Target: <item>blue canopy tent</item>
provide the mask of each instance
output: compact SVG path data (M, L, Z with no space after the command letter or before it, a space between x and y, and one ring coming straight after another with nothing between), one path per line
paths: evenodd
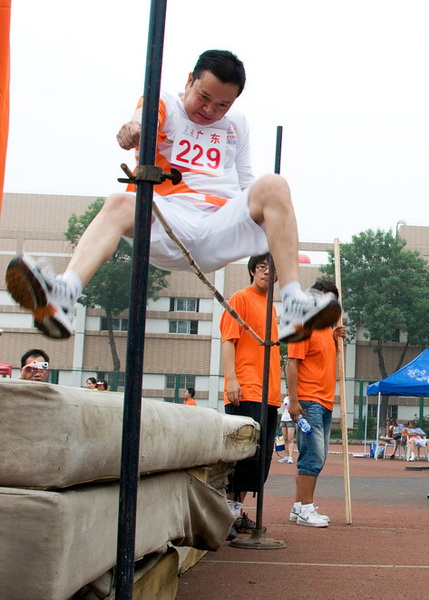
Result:
M405 396L429 396L429 350L427 347L424 351L409 363L391 375L379 381L368 386L367 391L367 395L373 395L378 394L382 395Z
M388 377L372 384L367 387L367 401L369 395L373 395L378 394L377 423L377 441L379 438L379 430L380 404L382 395L403 396L415 396L420 397L425 396L429 396L429 350L427 347L424 351L409 363ZM366 431L365 433L365 447L366 445Z

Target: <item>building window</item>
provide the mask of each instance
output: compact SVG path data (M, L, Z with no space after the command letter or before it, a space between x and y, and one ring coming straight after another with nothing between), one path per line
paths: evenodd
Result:
M170 320L169 323L169 333L187 334L191 334L198 335L198 321L184 320Z
M376 418L377 416L377 404L369 404L368 407L368 417L371 418Z
M397 419L398 417L398 405L388 405L387 412L387 417L389 418L393 418Z
M112 322L113 331L128 331L128 319L126 318L114 318L113 317ZM103 331L108 331L107 318L102 316L101 321L101 326L100 330Z
M392 418L390 417L397 419L398 417L398 405L388 405L387 410L387 418ZM368 407L368 417L376 419L377 418L378 410L378 405L376 404L369 404Z
M195 375L187 375L169 374L166 375L165 384L166 389L185 389L189 387L195 388ZM171 402L174 399L170 399Z
M400 329L397 329L392 337L392 339L391 341L400 343L400 336L401 332Z
M195 312L199 312L199 298L170 298L170 311L178 311Z

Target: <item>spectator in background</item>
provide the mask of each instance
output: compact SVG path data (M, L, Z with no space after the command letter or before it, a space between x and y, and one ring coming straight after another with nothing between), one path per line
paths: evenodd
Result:
M402 437L405 438L410 445L410 454L409 461L415 461L416 457L417 447L423 447L427 449L427 445L426 434L421 428L417 426L417 422L414 420L409 420L407 426L402 432Z
M29 349L21 358L21 367L18 379L45 382L49 375L49 356L43 349Z
M386 425L386 433L384 436L380 436L380 440L388 443L393 442L394 446L394 450L389 459L394 459L397 449L399 455L399 449L402 436L402 432L404 429L404 425L399 425L396 418L392 417L387 420Z
M191 387L187 387L189 388L186 388L184 396L185 400L184 404L186 405L197 406L197 404L194 398L195 396L195 389Z
M289 399L287 395L283 401L283 413L282 413L280 425L282 432L285 448L286 455L277 462L292 464L293 462L294 441L295 433L296 426L290 415L288 408L289 408Z
M96 384L97 386L97 382L96 378L92 377L89 377L86 381L86 385L88 389L94 390L97 389Z
M109 386L108 387L108 382L105 380L98 380L96 384L96 389L100 391L107 391Z

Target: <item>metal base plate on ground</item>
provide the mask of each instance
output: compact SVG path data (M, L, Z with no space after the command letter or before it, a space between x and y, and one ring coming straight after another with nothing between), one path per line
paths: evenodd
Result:
M230 546L238 548L247 549L263 550L264 549L276 549L285 548L286 544L281 540L275 540L270 538L266 538L264 532L259 531L255 530L249 538L236 538L230 542Z
M406 465L405 470L416 471L420 471L429 470L429 466L407 466Z

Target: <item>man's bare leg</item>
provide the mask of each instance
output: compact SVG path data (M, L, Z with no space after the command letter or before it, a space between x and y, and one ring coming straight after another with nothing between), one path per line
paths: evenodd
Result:
M100 266L108 260L115 250L123 234L133 238L134 215L135 209L135 195L118 193L108 197L102 209L86 229L76 247L66 271L72 271L78 275L82 283L82 288L87 285Z
M298 242L298 233L297 224L289 187L285 179L278 175L272 174L260 178L252 187L249 194L249 207L250 215L255 222L259 224L264 223L270 251L273 257L280 287L295 281L299 281Z
M249 194L249 210L251 218L258 224L264 223L269 248L273 258L280 286L280 292L283 304L283 312L280 319L279 336L279 341L294 342L300 341L309 337L313 329L323 329L336 323L340 317L341 309L337 300L333 295L313 293L305 294L301 290L299 282L299 267L298 252L299 246L297 224L288 184L284 178L275 174L263 176L253 185Z
M314 476L297 474L295 479L296 485L296 502L300 502L302 504L312 504L314 500L314 493L317 481L317 478Z
M115 250L122 235L133 235L135 197L131 194L114 194L107 199L101 211L86 230L78 244L66 271L61 278L55 278L53 274L45 272L45 267L27 255L17 257L10 262L6 274L7 287L13 298L22 306L32 311L36 326L48 337L60 339L68 338L72 333L72 324L76 302L82 290L101 265L106 262Z

